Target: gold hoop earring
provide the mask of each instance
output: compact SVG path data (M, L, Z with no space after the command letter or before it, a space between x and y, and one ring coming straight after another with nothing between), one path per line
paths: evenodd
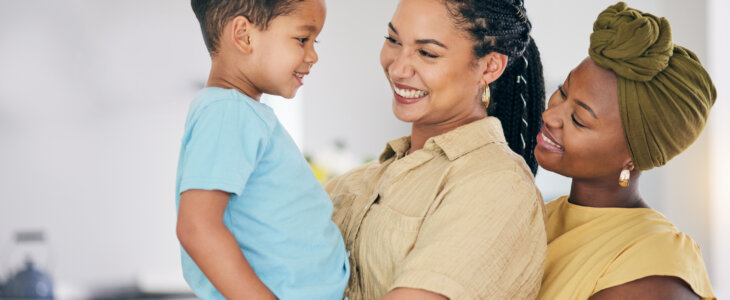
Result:
M490 89L488 85L487 84L482 95L482 99L481 100L484 106L487 107L488 107L490 101L491 95Z
M619 178L619 185L622 187L627 187L629 183L630 175L630 171L628 168L624 168L621 172Z

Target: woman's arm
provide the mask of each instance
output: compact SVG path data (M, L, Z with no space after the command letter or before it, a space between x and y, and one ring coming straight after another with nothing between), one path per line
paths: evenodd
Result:
M620 285L602 290L590 297L589 300L629 299L684 300L692 300L701 299L690 288L688 284L678 277L668 276L649 276Z
M407 300L411 299L430 300L448 300L448 298L440 294L432 292L426 290L409 288L396 288L388 293L385 297L381 298L381 300Z
M222 295L229 299L276 299L275 297L257 276L243 254L234 236L223 222L223 216L230 197L229 193L216 190L188 190L181 194L178 214L177 231L178 239L185 250L200 268L205 275Z

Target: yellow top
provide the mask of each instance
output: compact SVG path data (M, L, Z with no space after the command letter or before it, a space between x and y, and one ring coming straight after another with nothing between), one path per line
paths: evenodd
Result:
M564 196L547 204L548 216L548 251L545 272L539 299L587 299L594 294L604 289L616 286L649 276L672 276L680 278L687 282L695 293L704 299L714 299L709 280L700 249L690 237L677 230L666 217L654 210L646 208L601 208L580 206L568 202L568 197Z
M418 288L438 293L453 299L534 299L539 290L546 249L544 206L541 196L534 184L533 177L523 159L510 150L505 141L499 119L489 117L463 126L428 140L423 149L405 155L410 146L410 138L406 137L390 141L379 159L336 178L327 184L327 190L334 202L333 220L341 229L350 258L352 275L345 294L350 300L378 299L396 287Z

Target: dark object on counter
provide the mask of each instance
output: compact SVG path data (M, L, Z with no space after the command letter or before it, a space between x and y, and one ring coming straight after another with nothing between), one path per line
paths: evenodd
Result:
M51 277L36 269L32 261L28 260L26 262L25 269L20 271L8 280L0 291L1 298L39 299L53 299L53 287Z

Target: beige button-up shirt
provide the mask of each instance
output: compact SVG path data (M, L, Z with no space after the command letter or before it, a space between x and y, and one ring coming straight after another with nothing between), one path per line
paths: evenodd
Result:
M367 164L330 181L326 188L334 202L333 220L340 228L350 257L351 277L345 294L351 300L380 298L396 287L423 289L444 295L451 299L534 299L539 291L546 251L546 237L543 201L530 172L522 158L508 148L498 119L489 117L463 126L428 140L423 148L406 156L411 138L405 137L390 141L379 160Z

